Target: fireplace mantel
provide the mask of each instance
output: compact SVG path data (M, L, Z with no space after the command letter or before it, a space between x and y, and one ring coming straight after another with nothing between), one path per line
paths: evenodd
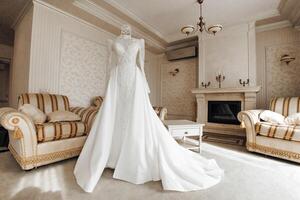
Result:
M203 123L205 124L204 131L209 132L225 134L244 135L244 130L239 127L238 125L215 123L208 122L208 101L241 101L241 110L245 110L256 109L256 96L259 91L261 87L257 86L258 87L223 88L197 88L192 90L192 93L195 94L197 101L197 122Z
M260 89L262 87L258 86L256 87L251 87L229 88L205 88L207 89L200 88L196 88L192 90L192 93L197 94L205 94L222 93L253 93L251 92L257 93Z

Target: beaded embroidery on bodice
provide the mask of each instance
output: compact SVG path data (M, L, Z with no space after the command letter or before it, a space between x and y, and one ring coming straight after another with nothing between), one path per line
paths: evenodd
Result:
M141 47L139 42L138 44L138 40L134 39L117 39L114 43L112 48L115 53L116 53L118 62L117 63L118 65L135 64L138 52Z
M116 59L117 63L116 64L118 76L118 83L120 87L125 99L126 97L131 98L128 96L132 95L132 89L134 84L137 68L139 67L144 77L145 82L145 86L148 92L150 92L148 84L145 77L144 68L144 39L127 38L123 38L119 37L115 41L111 43L110 54L116 55Z

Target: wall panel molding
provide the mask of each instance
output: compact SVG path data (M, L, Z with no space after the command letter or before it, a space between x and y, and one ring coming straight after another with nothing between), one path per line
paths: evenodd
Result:
M45 92L61 94L65 94L69 96L71 105L81 106L85 106L89 104L91 98L97 95L104 95L107 77L107 40L117 37L94 26L66 14L58 11L50 6L34 1L34 10L31 48L30 65L29 92ZM145 67L151 91L150 95L152 103L158 105L157 99L161 96L157 85L160 80L158 73L159 69L157 55L146 51L146 63Z
M224 73L226 78L222 84L222 87L244 87L239 84L239 79L245 80L250 79L250 83L249 86L256 86L256 57L255 22L237 25L229 28L217 34L216 36L204 34L201 40L201 35L199 35L199 72L198 87L201 88L201 84L202 82L206 83L210 81L211 83L210 87L219 87L215 77L219 71Z
M272 96L272 72L271 65L270 61L274 62L279 61L280 57L274 53L269 52L270 49L276 49L277 53L280 49L284 50L286 46L290 46L297 45L300 41L300 32L291 27L283 28L261 32L256 33L257 57L257 83L262 86L262 90L258 93L257 102L258 108L268 108L270 99ZM277 69L282 68L276 63ZM268 54L269 60L266 58ZM283 96L287 94L282 93ZM284 68L281 69L284 70ZM286 84L289 85L289 83ZM293 85L290 86L293 87Z
M192 120L196 120L196 99L193 93L190 91L196 87L197 73L198 63L198 59L196 58L185 59L176 61L167 61L166 57L162 55L160 64L161 70L161 90L162 94L161 95L162 105L168 108L168 118L171 119L179 119L177 118ZM174 69L179 69L179 73L174 76L172 76L169 72L176 70Z
M88 98L95 96L95 89L83 91L83 88L78 88L82 93L83 98L81 99L75 97L74 95L78 95L72 90L67 90L76 83L71 81L70 76L74 81L74 70L80 77L80 74L84 74L84 71L92 71L96 68L93 64L97 63L104 70L99 70L98 77L92 77L101 80L106 80L106 61L100 62L94 61L98 59L101 60L106 57L107 49L106 45L107 39L112 39L115 37L104 31L100 31L88 25L56 11L42 4L34 3L34 10L31 53L29 91L32 92L67 93L73 99L76 105L87 105L89 102ZM69 44L68 51L64 47L65 41L64 36L67 32L72 40L73 44ZM103 95L106 82L101 81L97 95ZM65 60L73 56L74 63L69 64L77 66L70 66L66 65ZM100 55L104 50L105 52L104 56L99 55L99 58L95 58L95 52L92 51L93 47ZM64 71L66 67L68 69L73 73L68 74ZM87 62L87 68L83 70L83 62ZM84 57L75 60L77 54ZM72 45L78 45L75 49ZM64 77L69 80L65 82ZM100 52L99 48L103 49L101 53ZM89 63L92 59L94 63ZM80 41L80 45L76 42ZM88 82L87 78L84 82Z
M106 46L73 33L66 31L62 31L61 48L61 56L59 88L59 92L68 96L70 101L75 106L89 106L90 104L91 97L98 96L104 96L105 89L106 85L106 77L107 73L106 69L108 54Z

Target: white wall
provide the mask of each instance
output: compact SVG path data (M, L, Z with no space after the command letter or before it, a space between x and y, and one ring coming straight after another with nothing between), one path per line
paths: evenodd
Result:
M115 38L115 36L97 27L70 15L54 9L45 5L35 2L34 7L32 40L29 88L29 92L44 92L64 94L70 98L70 102L72 106L86 106L90 104L90 99L95 96L100 95L104 95L108 70L106 69L107 57L107 40ZM146 71L151 91L151 99L155 105L159 97L156 75L158 70L156 62L155 55L146 51Z
M15 30L15 34L13 60L11 67L10 74L10 79L9 102L10 106L15 107L17 106L17 99L20 94L28 91L29 74L30 66L30 56L32 25L33 9L30 9L23 17L21 21L16 25Z
M239 83L239 79L245 80L249 77L250 81L250 86L256 86L256 65L255 42L255 30L254 23L242 24L230 27L225 27L224 30L214 35L209 35L205 33L199 35L199 88L202 82L206 83L210 81L211 83L211 87L219 87L215 77L217 72L222 71L225 75L225 80L222 84L222 87L242 87Z

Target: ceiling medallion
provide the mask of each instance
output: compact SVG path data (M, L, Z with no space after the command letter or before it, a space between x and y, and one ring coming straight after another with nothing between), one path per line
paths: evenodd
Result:
M189 35L195 33L198 29L201 33L205 30L208 34L212 34L215 35L215 34L223 29L223 26L219 24L208 26L210 27L206 27L206 24L203 18L202 13L202 5L204 0L197 0L197 1L200 5L200 13L199 22L197 24L197 28L196 28L192 25L187 25L181 28L181 32L186 35L189 36Z

